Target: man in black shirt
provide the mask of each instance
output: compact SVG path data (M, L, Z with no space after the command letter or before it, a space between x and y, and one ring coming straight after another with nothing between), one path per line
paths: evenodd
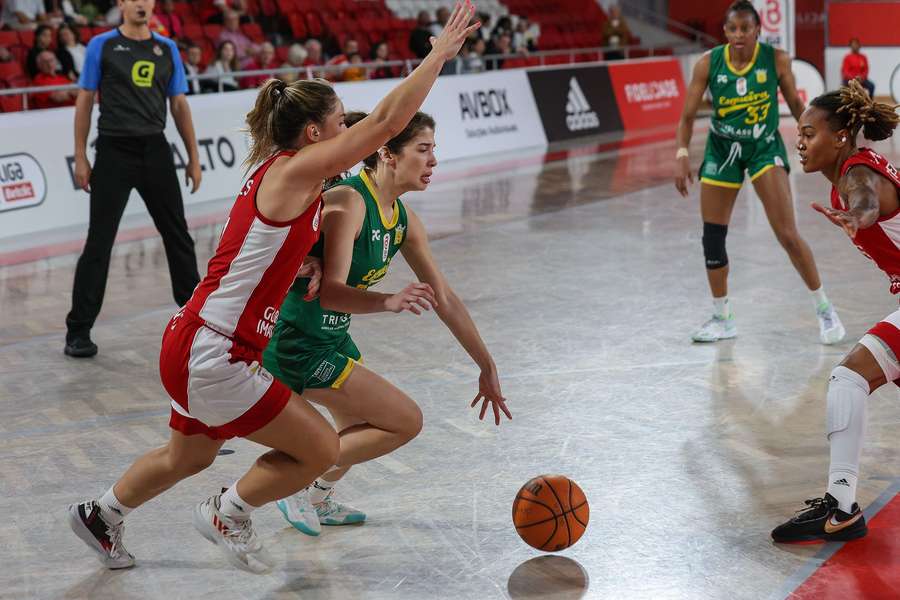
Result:
M76 357L88 357L97 354L97 346L90 340L90 332L102 305L114 239L131 190L137 188L162 237L168 261L175 301L180 306L188 300L199 280L193 241L187 229L181 192L170 147L163 133L166 121L166 98L189 156L186 177L195 192L200 185L201 171L190 109L185 96L187 86L183 64L175 43L150 31L148 24L154 5L154 0L119 0L123 21L121 27L93 38L88 45L75 112L75 178L78 185L90 193L90 221L87 239L75 273L72 308L66 318L67 330L65 354ZM87 159L86 147L95 95L98 91L100 95L100 113L94 170Z

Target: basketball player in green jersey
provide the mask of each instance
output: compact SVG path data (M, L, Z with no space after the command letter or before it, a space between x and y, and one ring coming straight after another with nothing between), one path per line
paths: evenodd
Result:
M404 192L425 190L436 165L434 154L434 120L429 116L418 112L404 131L366 160L360 175L346 179L325 193L321 240L310 254L325 257L319 298L307 301L316 283L299 278L281 308L274 334L264 353L264 367L298 393L329 410L341 435L339 463L305 491L275 503L292 526L309 535L318 535L323 525L340 525L365 521L365 514L333 500L333 486L351 466L386 454L412 440L423 426L419 406L403 392L361 364L361 354L348 332L352 313L399 312L407 310L416 314L433 308L481 370L479 392L471 406L482 400L481 419L490 403L498 426L501 411L511 418L502 395L496 366L465 306L452 291L432 258L422 221L398 198ZM420 281L393 295L366 291L384 278L396 252L400 251ZM355 113L345 116L348 128L366 115Z
M691 338L696 342L711 342L735 337L737 333L734 316L728 301L727 279L729 271L725 240L735 200L747 173L761 201L774 233L810 291L819 323L820 340L824 344L835 344L843 339L846 331L823 289L812 252L797 230L788 177L788 156L778 129L779 119L778 92L779 87L793 116L798 119L805 107L797 92L789 54L759 41L760 17L750 0L737 0L729 6L724 31L728 42L709 51L695 65L677 135L678 146L675 185L683 197L688 195L687 182L694 182L688 153L695 117L705 90L709 88L714 108L704 157L700 170L700 198L703 227L702 241L709 285L713 296L714 310L712 317Z

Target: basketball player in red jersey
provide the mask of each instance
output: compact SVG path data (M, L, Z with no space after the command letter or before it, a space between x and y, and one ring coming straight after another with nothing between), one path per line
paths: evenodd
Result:
M170 442L140 457L103 497L69 507L69 525L109 568L129 568L135 561L122 544L123 520L128 512L211 464L225 440L241 436L270 448L236 484L194 507L193 522L202 535L219 546L231 564L256 573L274 566L251 525L250 514L253 509L300 491L333 465L342 466L339 439L333 428L316 410L262 368L262 352L271 336L283 300L301 268L308 251L319 237L322 181L349 169L401 132L426 98L445 62L456 56L463 42L480 24L468 25L475 8L468 0L458 5L441 35L432 39L432 50L418 68L381 101L371 114L344 134L344 108L330 85L322 81L299 81L290 85L275 79L266 82L246 120L253 143L247 165L258 165L235 202L207 274L183 309L173 316L164 333L160 362L161 379L172 400Z
M804 172L820 172L833 184L830 209L813 203L813 207L843 229L857 247L889 276L892 294L900 292L900 179L894 166L873 150L855 146L860 129L866 139L877 141L891 136L900 119L892 106L872 101L860 83L854 80L848 86L815 98L798 122L799 136L797 146ZM863 537L867 532L866 520L855 500L860 457L865 434L867 397L876 389L889 382L900 384L900 313L899 309L871 328L831 374L827 397L827 433L830 445L830 464L827 491L824 497L806 500L806 509L771 532L777 542L842 541Z

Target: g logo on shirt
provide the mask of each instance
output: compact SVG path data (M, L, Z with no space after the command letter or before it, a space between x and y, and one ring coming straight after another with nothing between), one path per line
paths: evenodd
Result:
M132 80L137 87L151 87L155 70L155 63L141 60L134 63L132 70Z

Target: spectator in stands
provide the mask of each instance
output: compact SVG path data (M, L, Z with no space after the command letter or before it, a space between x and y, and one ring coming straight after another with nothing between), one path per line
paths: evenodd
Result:
M70 79L64 75L58 73L59 65L56 56L49 50L43 50L37 57L37 64L39 71L33 79L32 86L41 87L65 85L72 83ZM68 106L73 106L78 93L77 89L65 91L56 91L33 94L31 100L33 107L40 109Z
M177 40L183 40L185 36L184 33L184 25L180 16L176 13L174 0L163 0L161 7L161 11L155 15L158 23L168 31L168 37Z
M481 27L474 32L473 37L476 38L480 38L487 44L491 38L493 28L492 21L492 17L490 13L481 12L477 14L478 19L481 23Z
M380 41L373 46L371 52L371 61L378 64L384 63L390 60L390 48L387 41ZM397 76L395 67L380 66L372 69L369 79L377 79L392 78Z
M603 45L607 47L620 48L630 45L632 35L626 21L621 14L621 9L616 5L612 5L608 11L608 19L604 26L603 33ZM619 60L625 58L625 52L617 49L605 53L606 60Z
M217 80L210 79L203 82L203 86L204 91L209 91L216 92L220 90L225 91L233 91L239 89L239 85L232 73L239 70L235 46L231 41L225 41L218 45L215 61L207 67L205 74L210 74L219 75Z
M34 45L28 52L26 60L26 69L30 77L35 77L39 71L37 60L38 56L44 51L50 49L52 42L53 30L49 25L43 25L38 26L35 32Z
M273 44L267 41L260 45L260 50L256 58L245 64L241 69L248 70L274 69L278 68L276 53ZM259 87L274 76L269 74L263 74L259 75L253 75L242 78L241 82L241 87L245 89L253 89Z
M353 53L348 56L348 63L350 66L343 71L343 81L362 81L367 79L367 69L363 67L357 66L363 63L362 56L358 53Z
M516 27L512 37L512 46L515 51L520 52L532 52L537 51L537 41L539 34L535 25L531 24L526 16L520 16L516 24Z
M223 24L229 13L233 12L237 13L240 22L249 22L250 20L246 14L247 10L247 5L245 0L202 0L200 15L201 20L206 23Z
M61 67L61 73L73 81L77 81L78 77L83 69L86 52L86 47L80 42L78 34L74 26L67 24L62 24L57 31L57 48L56 55Z
M463 66L463 73L477 73L485 71L484 58L487 47L485 40L479 37L473 40L468 40L465 46L465 54Z
M247 60L255 56L258 52L258 48L240 29L240 15L233 11L228 11L225 15L223 24L224 28L219 37L217 42L220 46L223 42L231 42L235 50L238 64L242 64Z
M850 42L851 52L844 57L842 64L841 73L845 87L851 79L857 79L867 90L870 97L874 97L874 83L868 79L869 68L866 56L860 52L861 44L857 38L853 38Z
M48 14L48 18L57 20L61 22L72 23L79 25L87 25L89 22L87 18L78 12L76 5L80 5L79 0L47 0L45 3L45 8Z
M487 50L487 55L505 55L513 53L512 44L512 38L511 34L500 28L498 22L498 29L500 33L494 37L491 44ZM505 59L499 58L489 58L486 62L486 70L497 70L502 69Z
M506 33L512 35L513 31L512 21L509 16L502 16L497 22L492 32L491 40L495 40L497 37L503 33Z
M445 7L437 8L435 22L431 24L430 28L432 35L436 37L440 35L449 19L450 11Z
M11 29L28 31L37 29L38 25L47 21L47 16L43 0L5 0L0 15L0 22Z
M429 13L423 10L419 12L417 20L417 27L410 33L409 50L418 58L423 59L427 56L431 49L430 37L433 35L430 28L431 20Z
M202 71L202 63L203 53L201 47L194 43L190 43L187 48L186 57L187 59L184 66L187 77L200 75ZM188 95L195 95L202 92L202 84L200 80L194 79L188 79Z
M5 46L0 46L0 63L4 63L13 61L14 57Z
M307 53L307 57L304 62L304 66L317 66L325 64L325 58L323 54L322 45L320 41L314 38L311 38L306 41L305 46ZM313 72L313 76L319 78L324 78L325 74L322 70L317 70Z
M294 71L283 73L277 77L289 84L301 79L306 79L304 66L308 56L306 48L302 45L298 43L294 43L289 48L286 62L280 66L283 68L294 68Z
M349 58L354 54L358 54L359 50L359 46L357 40L353 38L348 38L345 42L341 53L331 58L326 64L331 67L349 64ZM345 73L346 69L331 69L326 71L328 80L337 81L345 80Z

